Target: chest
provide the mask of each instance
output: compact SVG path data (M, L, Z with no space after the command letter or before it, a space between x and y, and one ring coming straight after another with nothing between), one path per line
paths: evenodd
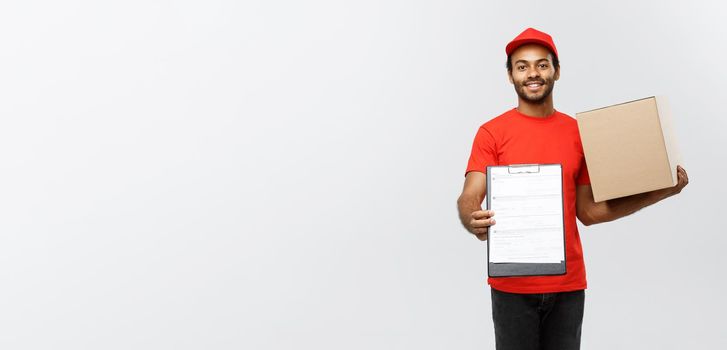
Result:
M546 129L526 132L514 132L503 135L497 147L499 165L526 164L562 164L564 178L575 178L579 171L583 160L583 152L579 140L577 130L560 131L556 133Z

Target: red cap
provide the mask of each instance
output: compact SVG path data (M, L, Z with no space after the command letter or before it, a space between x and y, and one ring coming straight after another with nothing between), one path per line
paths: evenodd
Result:
M558 56L556 48L551 36L548 34L537 30L533 28L528 28L520 34L510 42L507 45L505 49L506 53L508 56L519 47L525 44L531 44L529 43L539 44L551 50L556 57Z

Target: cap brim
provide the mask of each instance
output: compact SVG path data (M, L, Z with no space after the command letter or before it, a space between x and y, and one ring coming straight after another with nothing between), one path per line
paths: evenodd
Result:
M528 44L538 44L547 48L557 57L557 52L554 47L551 46L547 41L536 39L522 39L513 41L509 43L506 47L506 53L509 57L516 49L523 45Z

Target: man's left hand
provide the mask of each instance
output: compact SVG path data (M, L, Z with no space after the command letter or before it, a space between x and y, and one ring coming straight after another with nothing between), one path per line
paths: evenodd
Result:
M689 182L688 176L686 170L678 164L677 168L677 172L678 182L673 188L672 186L672 195L674 195L680 193L684 187L686 187Z

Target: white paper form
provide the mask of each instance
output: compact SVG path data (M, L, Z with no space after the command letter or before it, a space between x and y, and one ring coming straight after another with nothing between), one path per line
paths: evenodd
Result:
M493 263L560 263L565 260L564 243L562 184L562 169L559 164L506 166L488 167L488 174L489 209L494 211L496 224L491 227L488 235L489 245L489 261Z

